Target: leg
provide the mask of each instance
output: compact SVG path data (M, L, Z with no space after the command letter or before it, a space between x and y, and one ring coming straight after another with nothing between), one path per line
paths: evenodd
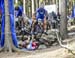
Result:
M34 33L35 32L36 20L34 20L32 24L32 31L31 29L32 37L32 42L35 36Z
M32 24L32 30L31 31L33 32L36 24L36 20L34 20Z
M43 24L44 30L44 32L46 32L47 24L46 18L45 16Z

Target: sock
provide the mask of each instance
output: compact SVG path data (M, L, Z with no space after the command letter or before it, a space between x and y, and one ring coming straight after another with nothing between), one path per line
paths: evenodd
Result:
M46 30L43 31L46 32Z

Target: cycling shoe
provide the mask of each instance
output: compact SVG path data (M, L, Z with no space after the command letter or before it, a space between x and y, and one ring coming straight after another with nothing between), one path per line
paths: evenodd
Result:
M46 35L48 35L48 33L46 32L43 33Z

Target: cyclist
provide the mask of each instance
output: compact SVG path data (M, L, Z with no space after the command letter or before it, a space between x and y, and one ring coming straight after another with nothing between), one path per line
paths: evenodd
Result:
M44 8L44 4L42 2L40 5L40 9L39 7L38 10L33 14L32 19L33 19L32 30L34 30L34 25L38 22L39 18L42 22L43 28L44 33L47 34L46 32L47 24L46 24L47 12Z
M20 21L22 18L22 13L23 9L22 11L22 6L20 6L16 5L15 8L15 25L18 30L20 25Z

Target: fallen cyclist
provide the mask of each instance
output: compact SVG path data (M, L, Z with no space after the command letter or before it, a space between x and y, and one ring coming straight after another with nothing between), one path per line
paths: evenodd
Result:
M21 49L25 49L30 50L34 50L38 49L39 45L39 43L35 40L31 41L33 40L28 40L28 38L23 39L21 42L20 40L19 47Z

